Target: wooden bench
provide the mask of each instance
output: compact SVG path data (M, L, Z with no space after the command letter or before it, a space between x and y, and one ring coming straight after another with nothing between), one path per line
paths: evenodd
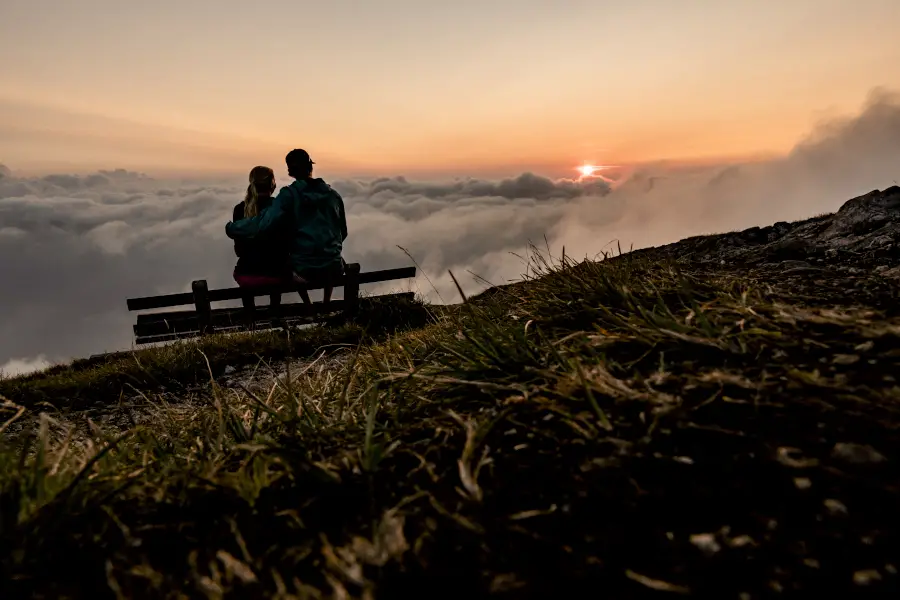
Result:
M295 294L301 289L311 290L324 289L322 284L266 286L247 288L239 287L209 290L206 280L192 281L192 292L127 299L128 311L139 311L193 305L193 310L139 314L133 328L137 345L232 331L244 330L251 327L263 329L274 327L273 321L287 323L305 319L307 323L318 314L341 312L351 317L356 314L359 303L359 285L415 277L416 267L407 267L361 273L359 263L346 264L344 275L331 282L335 288L343 287L343 300L331 300L327 306L322 302L315 302L309 307L300 302L283 303L273 311L269 306L257 306L250 314L246 308L212 308L211 303L241 299L246 296L266 297L274 293ZM414 293L390 294L390 296L412 297Z

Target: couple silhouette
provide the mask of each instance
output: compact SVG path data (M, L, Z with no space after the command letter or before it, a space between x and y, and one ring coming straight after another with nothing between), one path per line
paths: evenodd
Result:
M324 302L329 304L333 290L333 281L343 275L345 264L342 257L342 245L348 234L343 200L339 193L320 178L313 178L313 162L306 150L294 149L285 158L289 176L295 180L289 185L285 186L273 197L276 187L274 171L270 167L258 166L251 170L245 199L234 207L232 221L226 224L226 235L234 241L234 249L238 259L232 276L241 288L293 284L297 285L314 284L324 288ZM255 310L254 296L243 296L244 308ZM281 293L270 295L270 305L273 309L281 304ZM307 291L301 286L297 291L306 305L312 304Z

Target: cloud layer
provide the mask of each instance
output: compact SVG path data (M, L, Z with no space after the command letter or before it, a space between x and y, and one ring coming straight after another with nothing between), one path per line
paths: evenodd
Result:
M877 92L857 117L821 124L786 157L763 163L689 169L645 165L612 184L600 179L555 181L529 173L503 181L464 179L447 182L415 182L399 177L362 181L331 181L345 198L350 232L344 257L368 270L410 264L398 246L408 249L435 287L420 276L413 287L434 300L456 301L456 293L446 271L453 270L469 293L482 287L467 270L497 284L520 276L524 265L513 253L523 253L529 241L542 244L545 235L556 253L564 244L568 255L593 256L618 239L624 249L671 242L689 235L736 229L836 210L847 198L890 185L900 177L900 103L895 96ZM189 290L191 280L206 278L212 287L230 286L234 255L223 228L244 189L243 175L228 181L166 181L123 170L102 171L85 177L62 174L24 179L0 164L0 311L0 369L22 371L67 358L130 347L133 316L125 310L125 298Z
M86 177L58 174L37 178L18 178L5 166L0 172L0 277L5 283L0 303L0 363L7 372L24 370L24 366L46 364L29 358L42 355L52 361L130 346L133 315L124 310L127 297L187 291L193 279L206 278L211 287L234 286L231 273L235 260L231 242L224 234L224 226L246 187L240 179L218 182L162 181L124 170L102 171ZM520 249L528 239L542 237L548 224L559 221L567 204L586 193L608 194L609 186L600 180L582 183L550 180L529 173L513 179L496 182L469 179L440 183L415 183L400 177L367 182L335 181L345 200L350 232L344 258L369 270L409 265L411 261L398 246L407 247L428 273L490 265L484 258ZM402 281L386 285L396 288ZM429 286L421 292L434 293Z

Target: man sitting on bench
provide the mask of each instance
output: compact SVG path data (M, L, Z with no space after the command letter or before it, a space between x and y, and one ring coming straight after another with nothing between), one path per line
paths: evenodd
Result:
M259 239L285 232L288 238L288 253L295 283L321 285L324 289L324 300L326 304L330 301L333 290L332 281L343 274L342 244L348 235L344 205L341 195L321 179L312 177L313 162L306 150L294 149L288 153L285 159L289 175L296 180L281 189L270 206L255 216L226 224L226 233L230 239ZM305 289L300 291L304 303L311 304L308 294Z

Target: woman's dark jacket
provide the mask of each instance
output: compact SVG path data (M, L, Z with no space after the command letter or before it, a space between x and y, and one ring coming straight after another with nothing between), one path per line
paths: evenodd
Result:
M235 269L235 275L258 275L278 277L289 276L291 272L288 240L285 233L277 229L255 239L238 238L234 239L234 249L238 259ZM245 205L243 201L234 207L232 220L236 222L245 218L244 211ZM258 211L261 212L272 204L272 198L258 198Z

